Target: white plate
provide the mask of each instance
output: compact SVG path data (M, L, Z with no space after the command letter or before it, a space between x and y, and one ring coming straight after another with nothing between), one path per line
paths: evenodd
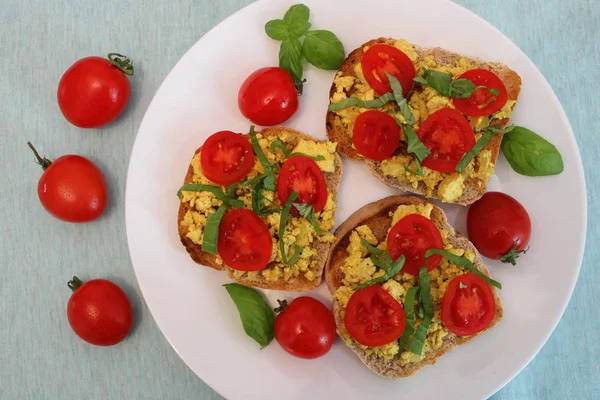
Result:
M491 272L503 285L504 318L496 328L445 356L408 379L392 381L375 376L338 340L327 356L309 362L288 356L275 342L263 350L243 332L236 309L221 285L229 281L224 274L194 264L180 244L175 223L178 204L176 195L194 151L210 133L221 130L247 131L248 125L237 109L237 91L244 78L257 68L277 63L278 43L266 37L263 27L268 20L281 17L293 2L264 0L253 4L228 18L199 40L176 65L157 92L140 127L131 158L127 183L126 208L127 233L132 261L143 295L160 329L187 365L201 378L226 398L294 399L325 398L411 398L475 399L489 397L519 372L541 348L560 319L574 288L582 258L586 227L586 196L582 165L571 128L559 101L541 74L521 50L488 23L456 4L442 0L419 1L379 0L376 7L365 7L364 0L325 1L307 0L314 29L330 29L339 36L348 52L369 39L382 36L403 37L423 47L435 46L506 63L520 74L524 83L513 121L539 132L556 145L564 157L565 169L558 177L530 178L515 174L501 157L489 189L500 190L517 198L529 211L533 225L531 248L516 267L490 262ZM299 112L288 125L320 138L325 138L324 116L328 102L328 92L334 73L307 66L305 91ZM341 222L360 206L395 192L373 179L364 165L344 159L345 170L336 220ZM459 231L464 231L465 208L445 207ZM330 303L330 296L324 286L310 294ZM293 298L295 293L267 292L272 305L278 297Z

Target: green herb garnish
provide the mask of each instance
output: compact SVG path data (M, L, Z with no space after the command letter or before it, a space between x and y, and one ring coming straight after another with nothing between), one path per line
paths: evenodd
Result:
M252 208L255 213L259 216L264 216L282 211L278 208L265 208L264 203L265 197L264 199L263 192L265 189L265 180L263 179L256 182L252 187Z
M404 166L405 170L413 175L418 176L422 176L423 174L422 166L420 161L416 158L415 159L415 163L417 167L416 171L411 169L407 164L404 164Z
M471 261L466 258L455 255L447 251L440 249L433 248L425 251L425 258L427 258L434 254L437 254L442 256L452 263L467 269L471 272L480 277L490 285L502 290L502 285L497 281L490 278L477 269Z
M422 356L427 333L433 317L434 311L430 290L430 279L427 271L427 267L422 267L419 271L419 285L420 303L423 307L424 313L423 319L412 339L409 346L409 350L413 353Z
M295 207L299 214L311 223L316 233L320 233L321 231L320 227L316 219L314 211L314 207L312 204L298 203L293 203L293 207Z
M394 76L385 71L385 73L389 81L395 101L397 103L401 113L405 119L407 124L411 125L415 123L415 119L413 114L408 105L408 102L403 93L403 89L398 79Z
M472 97L473 92L479 89L484 89L497 97L499 94L498 89L490 88L483 86L476 86L472 81L465 79L452 80L452 74L433 70L422 67L423 75L422 77L415 77L414 81L421 84L430 86L444 96L461 99Z
M404 302L404 310L406 318L406 327L402 335L399 340L399 352L399 357L404 350L409 339L415 332L415 300L418 293L419 287L410 287L407 291Z
M488 127L483 134L469 152L465 153L457 165L455 169L456 172L461 173L468 165L473 158L488 144L495 134L503 134L511 131L514 127L514 124L504 129L496 128L492 127Z
M520 174L528 176L547 176L561 173L564 169L563 160L561 155L554 145L534 132L521 126L517 126L512 130L504 135L501 145L502 152L513 170Z
M272 164L268 160L262 150L260 146L254 129L254 125L251 125L249 132L251 144L254 151L264 169L264 189L271 191L275 191L275 176Z
M372 100L362 100L358 98L354 97L350 97L340 101L336 103L333 103L328 106L328 111L338 111L345 108L349 107L356 106L363 108L372 109L379 108L391 101L394 101L394 97L392 93L387 93Z
M298 196L298 192L292 191L287 200L282 211L280 219L279 232L279 244L282 260L284 264L288 265L292 265L296 263L300 255L302 249L299 245L295 245L295 249L294 253L291 258L288 259L288 256L285 251L284 239L285 231L290 211L292 206L294 202Z
M186 191L192 191L199 192L204 191L212 193L216 198L220 200L224 203L237 208L243 208L244 206L243 201L229 197L223 191L221 187L212 185L200 184L185 184L177 191L177 196L181 198L181 192Z
M270 147L270 151L274 153L277 148L283 153L286 158L289 158L295 156L302 156L310 158L315 161L325 160L325 157L321 155L313 156L300 152L291 153L285 145L280 140L276 140L271 143Z
M211 254L217 254L217 245L219 233L219 227L223 217L228 207L228 205L224 203L218 208L216 212L209 214L207 219L206 226L204 233L202 245L202 250Z
M421 162L431 153L429 149L422 143L417 134L414 130L409 124L404 127L404 132L407 143L407 152L412 153L419 162Z
M372 279L356 287L355 290L359 290L377 283L387 281L400 272L405 262L405 258L403 254L395 262L388 253L369 244L366 240L362 239L361 241L361 245L369 250L372 254L370 258L374 265L385 271L384 275Z

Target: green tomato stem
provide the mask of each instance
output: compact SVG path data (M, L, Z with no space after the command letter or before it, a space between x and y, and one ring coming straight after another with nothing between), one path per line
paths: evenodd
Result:
M111 65L115 66L125 74L129 76L133 75L134 71L133 63L130 59L123 55L116 53L109 53L107 57Z
M33 152L36 158L36 163L40 165L43 169L44 171L51 165L52 161L44 157L41 157L31 142L27 142L28 145Z
M77 276L73 276L72 280L68 281L68 286L74 293L84 282L80 280Z

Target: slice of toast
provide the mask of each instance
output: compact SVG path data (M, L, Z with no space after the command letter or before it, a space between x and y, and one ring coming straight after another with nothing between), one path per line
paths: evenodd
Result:
M325 278L329 289L333 295L339 287L343 286L344 273L341 268L348 254L347 250L350 235L354 229L362 225L368 225L379 242L385 240L391 224L390 212L395 211L399 205L410 205L427 204L428 202L418 197L406 195L404 196L391 196L365 206L358 210L336 229L336 241L333 245L326 263ZM347 344L366 366L374 372L384 377L393 379L406 377L411 375L428 364L434 364L439 357L458 346L470 341L479 334L465 337L458 336L450 332L443 339L443 344L437 350L425 352L424 357L419 361L401 365L397 356L387 360L374 354L368 354L355 341L351 340ZM475 255L474 265L489 278L489 273L478 252L469 240L456 232L448 223L444 212L438 207L434 205L431 214L431 220L438 228L448 231L446 242L452 244L454 248L472 251ZM340 328L344 323L344 310L338 301L334 301L333 311L338 331L341 337ZM495 326L503 316L502 304L496 289L492 287L496 305L496 315L487 330ZM434 304L434 308L439 312L440 304ZM432 288L436 283L432 281Z
M235 271L227 267L221 262L217 262L217 256L203 251L202 246L194 242L186 236L189 229L181 223L184 217L190 208L188 203L181 202L179 208L177 222L179 235L182 243L190 256L196 263L220 270L227 269L228 274L231 279L243 285L268 289L302 291L309 290L320 285L326 258L331 244L315 240L311 243L316 251L316 263L317 267L315 271L316 278L312 280L306 279L302 274L287 281L283 279L275 281L268 281L259 273L256 280L249 280L247 276L237 277L233 275ZM286 127L277 126L268 128L255 132L265 138L271 136L280 137L283 132L292 137L287 143L294 146L301 139L322 142L313 137ZM335 199L343 171L341 157L336 153L334 157L335 172L324 172L328 190ZM183 183L192 183L194 173L193 168L190 164ZM202 150L202 146L195 151L194 156ZM276 263L272 262L266 268L271 267Z
M424 182L420 181L415 189L409 182L385 174L381 171L381 161L367 160L352 147L351 125L347 127L342 124L340 115L328 110L326 117L326 128L329 139L338 143L338 152L350 158L357 160L365 160L375 176L386 185L409 192L427 196L427 189ZM493 62L488 62L438 48L432 48L424 49L417 46L411 45L417 55L417 60L415 64L423 63L426 58L430 58L440 66L453 66L461 59L465 59L470 64L470 68L480 68L490 70L496 74L503 82L506 87L509 101L515 101L511 108L511 113L519 96L521 85L521 79L519 75L504 64ZM380 38L369 41L351 52L345 60L338 73L347 76L357 79L355 66L360 63L366 48L379 43L383 44L394 45L397 39L385 38ZM454 202L463 205L471 204L482 196L486 191L488 181L482 182L477 178L470 178L465 179L463 194ZM491 151L491 162L495 164L499 154L502 136L498 134L483 148ZM497 127L505 127L510 118L495 119L493 125ZM406 143L402 141L396 154L408 154L406 150ZM339 90L334 80L330 90L330 98ZM350 98L354 92L354 86L345 92ZM419 85L415 85L414 91L421 91L424 89ZM429 197L440 199L434 195ZM392 108L388 104L386 109Z

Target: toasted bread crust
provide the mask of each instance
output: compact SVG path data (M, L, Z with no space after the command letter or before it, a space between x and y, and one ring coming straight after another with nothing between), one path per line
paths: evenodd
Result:
M352 147L352 137L343 126L340 118L336 113L328 111L326 117L326 128L329 139L338 143L338 152L352 159L365 161L374 175L386 185L408 192L426 196L426 187L424 182L420 182L416 189L409 183L400 181L396 178L385 175L381 170L381 161L367 160ZM435 62L440 65L454 65L460 58L465 58L476 68L488 69L495 73L503 82L506 87L509 100L517 100L520 92L521 84L521 79L519 75L504 64L483 61L439 48L433 48L423 49L415 46L419 61L428 56L432 56ZM361 62L365 46L371 46L379 43L392 45L397 40L389 38L379 38L367 42L351 52L345 60L340 70L344 76L351 76L356 77L353 66ZM477 179L469 178L464 181L465 188L462 195L455 203L466 205L472 203L485 194L487 184L480 187ZM492 155L491 161L495 164L500 151L501 135L495 135L492 139L484 148L491 151ZM508 124L509 118L494 121L495 126L504 127ZM333 83L330 90L330 98L336 92L337 86Z
M326 263L325 278L329 289L332 294L342 285L343 273L340 268L348 254L346 249L349 243L349 236L356 227L367 224L379 241L385 240L391 221L389 213L402 204L409 205L425 204L429 202L415 196L391 196L367 205L358 210L336 229L335 234L337 238L331 249ZM478 335L463 337L450 333L443 339L443 345L434 352L428 352L421 361L401 366L397 358L386 360L373 354L368 355L354 341L349 346L367 367L376 373L384 377L394 379L406 377L411 375L428 364L434 364L438 358L450 350L471 340ZM434 205L431 215L431 220L438 228L449 230L448 240L454 247L472 251L476 255L474 265L487 276L490 275L478 252L469 240L456 232L448 223L444 212L438 207ZM495 326L503 316L503 308L497 290L492 287L496 305L496 315L487 330ZM344 323L343 310L338 303L334 302L333 310L339 335L339 328Z
M216 256L202 250L202 246L193 242L186 236L188 232L186 227L180 223L189 209L188 204L181 202L179 208L177 222L180 239L189 255L196 263L219 270L227 269L228 276L233 280L243 285L267 289L280 290L305 291L310 290L320 285L327 255L331 244L321 242L315 239L313 243L314 247L317 252L317 267L315 271L316 278L312 281L307 280L304 276L300 275L287 281L281 279L277 281L268 281L260 275L256 280L250 280L245 277L238 279L233 276L234 270L216 262ZM284 130L295 138L289 142L294 145L301 139L319 141L313 137L286 127L278 126L263 129L262 131L256 131L265 137L274 136L279 137ZM324 173L328 189L335 197L337 193L343 170L342 162L339 155L335 153L335 171L331 173ZM193 169L190 164L184 180L184 184L193 182ZM202 147L195 151L194 156L200 152Z

